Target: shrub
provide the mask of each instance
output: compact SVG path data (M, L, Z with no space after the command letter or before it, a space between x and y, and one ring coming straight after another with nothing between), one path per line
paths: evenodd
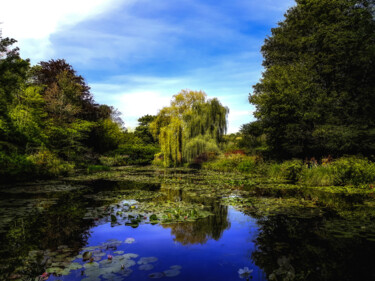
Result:
M353 156L348 157L344 157L337 160L332 163L333 179L335 185L342 185L351 184L357 186L361 184L366 184L375 182L375 163L371 163L366 159Z
M300 160L294 159L296 160L291 160L283 162L280 167L280 171L283 178L294 183L298 181L301 176L303 167L303 162Z
M127 160L128 156L126 155L121 155L117 154L112 157L110 156L101 156L99 159L100 163L105 166L111 167L118 166L122 166L127 165Z
M121 155L122 159L122 165L144 165L151 164L154 159L154 155L160 151L160 149L156 146L148 144L149 145L137 144L124 144L126 145L122 145L116 150L112 153L116 156Z
M36 176L47 177L62 175L66 175L73 171L74 167L74 164L69 163L58 158L55 154L48 150L41 150L36 153L28 156L26 159L33 163L35 167Z
M111 169L107 166L101 165L89 165L87 168L87 172L90 173L98 172L103 171L108 171Z
M333 170L331 165L327 164L323 166L319 166L308 169L303 169L302 177L301 178L301 182L307 185L312 186L327 186L334 185L334 180L333 182L334 175Z
M282 178L281 169L281 164L273 162L272 162L268 164L265 164L264 170L266 174L267 175L271 178L277 179L281 179Z
M17 179L24 179L29 176L33 174L35 167L33 163L24 155L15 153L15 152L8 154L0 150L0 181L5 181Z
M238 165L237 167L240 172L250 173L254 173L256 171L257 165L255 157L245 157Z
M153 165L160 167L164 167L164 156L162 152L155 154L154 159L152 162Z
M251 156L246 156L239 153L229 154L222 155L215 160L204 163L203 166L206 169L226 172L237 171L248 173L252 173L256 171L257 167L257 162L255 157Z

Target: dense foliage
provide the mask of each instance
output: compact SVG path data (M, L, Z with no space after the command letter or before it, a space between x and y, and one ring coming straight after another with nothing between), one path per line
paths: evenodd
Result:
M124 134L118 112L111 107L95 104L89 87L81 76L77 75L73 67L63 60L51 60L32 67L28 60L21 59L18 49L11 46L17 41L7 38L0 38L0 178L10 180L15 178L19 179L31 176L55 176L69 172L76 166L83 165L94 161L97 153L103 153L118 148Z
M227 115L229 111L227 107L222 106L216 98L207 100L205 92L199 91L193 91L183 90L178 94L173 97L170 107L165 107L161 109L155 119L151 122L150 127L155 139L158 139L161 147L161 155L157 155L156 163L162 162L165 167L178 165L187 162L192 162L203 153L220 151L218 145L226 131L227 127Z
M312 156L319 157L326 155L339 156L345 154L361 154L370 156L375 153L375 44L374 0L297 0L297 5L287 11L284 21L279 23L278 27L272 29L272 35L266 39L262 48L264 71L261 81L254 86L254 92L249 99L256 107L255 115L258 121L241 129L247 136L246 146L257 147L258 151L267 152L273 157L284 158Z

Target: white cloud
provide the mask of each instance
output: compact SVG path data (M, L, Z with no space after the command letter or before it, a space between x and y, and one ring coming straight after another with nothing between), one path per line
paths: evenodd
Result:
M0 12L0 20L3 33L3 37L12 37L19 41L19 45L23 54L27 53L33 60L48 56L50 57L52 53L51 48L50 35L60 31L68 26L72 26L82 21L98 16L109 11L121 3L125 2L130 4L134 0L31 0L13 0L2 2Z

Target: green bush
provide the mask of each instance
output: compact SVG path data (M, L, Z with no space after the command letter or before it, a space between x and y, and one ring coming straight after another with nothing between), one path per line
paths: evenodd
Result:
M239 163L237 167L240 172L249 173L253 173L256 171L257 165L255 157L247 157Z
M346 185L350 184L356 186L363 184L375 183L375 163L370 162L366 159L353 156L348 157L344 157L337 160L332 163L333 181L335 185Z
M139 144L127 144L125 145L121 145L118 149L113 152L114 155L121 155L125 165L144 165L151 164L154 159L154 155L160 151L160 149L156 146L148 144L149 145Z
M32 162L35 168L35 174L39 177L50 177L62 175L66 175L74 170L74 164L64 161L57 157L55 154L48 150L41 150L36 153L28 156L26 159Z
M127 165L127 160L128 156L127 155L123 155L117 154L112 157L110 156L101 156L99 159L100 163L105 166L111 167L118 166L122 166Z
M110 167L102 165L89 165L87 168L87 172L90 173L98 172L103 171L109 171L110 169Z
M164 167L164 157L162 152L158 152L160 153L155 154L154 159L152 162L152 166L153 165L160 167Z
M257 165L256 158L252 156L248 156L241 154L226 154L228 155L223 155L212 161L207 162L203 164L203 168L210 170L220 171L224 172L228 172L237 171L247 173L253 173L257 170Z
M3 182L16 179L21 180L26 178L32 175L35 169L34 164L24 155L15 153L15 152L8 154L0 150L0 182Z
M263 168L264 169L260 169L261 174L264 171L267 176L271 178L278 179L282 179L281 170L281 164L273 162L269 163L266 163Z
M309 169L303 169L303 172L300 181L305 184L311 186L329 186L334 185L334 173L331 165L324 165L326 166L321 166L313 167Z
M303 162L300 160L294 159L296 160L291 160L283 162L280 167L280 171L283 178L287 180L295 183L296 182L299 180L302 174L303 166Z

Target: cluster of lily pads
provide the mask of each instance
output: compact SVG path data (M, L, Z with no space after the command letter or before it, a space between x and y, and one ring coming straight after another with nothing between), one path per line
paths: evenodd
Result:
M87 219L93 219L101 223L111 222L114 226L123 224L134 227L138 227L139 224L149 224L147 223L155 224L159 223L163 224L170 223L188 221L194 221L198 219L205 218L212 215L203 204L193 203L189 203L181 201L177 202L169 201L148 201L140 202L133 200L125 200L111 205L92 208L88 208L85 217Z
M259 217L270 216L280 214L287 214L292 217L307 218L318 216L323 214L323 210L315 205L314 201L295 198L282 198L250 197L245 198L236 196L232 196L223 199L223 203L228 205L233 206L237 209L243 212L251 214L252 216Z
M131 244L135 242L135 238L127 238L126 240L122 241L114 239L108 241L97 246L92 246L84 248L79 255L66 259L66 255L60 255L61 259L58 263L55 258L54 261L40 277L47 279L51 274L56 276L67 275L79 270L84 281L99 281L102 279L119 281L131 274L136 266L139 271L150 271L154 268L154 264L158 261L158 257L141 257L140 259L138 254L130 253L126 253L122 250L117 250L117 248L123 244ZM180 274L181 266L177 265L173 265L162 272L154 272L148 275L151 278L174 277ZM62 250L67 249L68 248L62 248Z

